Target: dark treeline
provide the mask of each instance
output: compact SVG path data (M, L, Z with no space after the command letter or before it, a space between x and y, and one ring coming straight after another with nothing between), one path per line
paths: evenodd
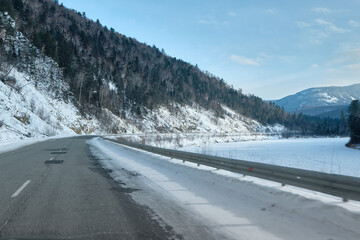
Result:
M152 45L152 47L120 34L113 29L102 25L99 20L95 22L86 18L85 14L68 9L52 0L0 0L0 11L7 11L15 19L18 29L38 48L48 56L54 59L63 70L65 78L74 94L84 109L95 113L102 108L106 108L120 116L125 117L125 112L129 110L137 113L140 117L146 113L145 109L153 109L160 105L170 105L175 102L181 104L189 104L196 103L205 108L214 110L219 118L224 114L221 105L226 105L244 116L254 119L264 124L274 124L279 123L304 134L333 135L346 134L346 128L343 120L329 119L323 119L286 113L283 109L256 96L243 94L241 89L237 90L227 84L221 79L181 60L166 55L164 51Z
M349 113L348 122L350 134L350 140L349 144L360 144L360 105L359 100L353 100L351 103L351 104L348 111Z

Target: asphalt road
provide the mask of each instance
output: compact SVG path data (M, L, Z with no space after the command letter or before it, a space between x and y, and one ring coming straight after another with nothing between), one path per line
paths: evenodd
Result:
M159 220L154 220L149 210L133 201L129 194L133 190L124 187L112 180L107 173L100 166L97 159L93 157L86 142L89 137L76 137L72 138L58 139L35 144L10 152L0 154L0 239L135 239L181 239L182 237L174 233L169 226Z

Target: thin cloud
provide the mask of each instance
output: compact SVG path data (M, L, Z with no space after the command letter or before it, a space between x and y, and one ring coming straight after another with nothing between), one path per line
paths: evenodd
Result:
M230 58L230 60L236 63L241 65L256 66L260 65L260 63L254 59L248 58L241 56L235 55L231 55Z
M278 10L274 8L268 8L270 9L266 9L265 12L269 14L274 15L278 13Z
M359 22L353 20L349 20L348 23L351 27L355 28L359 26L360 25Z
M358 62L360 58L360 48L351 48L345 47L344 49L340 50L338 56L329 63L332 64L336 64L347 63L350 65L354 63L354 62Z
M322 30L312 30L311 32L312 34L310 36L310 42L313 44L317 45L322 44L325 39L328 38L329 35L324 31Z
M352 43L348 42L349 43L343 43L341 47L337 50L337 55L336 53L335 58L328 62L327 65L330 68L334 68L338 70L338 75L349 76L353 78L358 78L360 71L360 45L356 43Z
M332 25L332 23L328 21L321 19L315 19L315 21L318 25L322 25L327 26Z
M288 62L292 62L297 58L294 56L288 56L274 55L270 55L263 52L264 53L260 53L259 56L261 58L258 58L257 62L261 63L265 61L272 61L276 60L277 61Z
M229 13L228 11L228 16L232 16L233 17L237 16L237 13L236 13L232 11L230 11Z
M350 30L340 28L335 26L336 25L329 25L329 29L334 32L340 33L344 33L349 31Z
M319 45L323 43L323 41L319 39L313 38L311 38L310 41L310 43L317 45Z
M360 66L360 44L355 41L345 42L340 44L339 48L335 50L333 59L326 63L328 74L327 80L331 81L333 80L341 83L345 85L359 82Z
M319 65L318 64L314 64L310 67L313 68L319 68Z
M199 22L197 23L204 24L217 24L217 21L213 20L201 19L197 21Z
M340 28L336 26L336 25L331 22L321 19L315 19L315 23L320 26L324 26L329 30L333 32L342 33L348 32L350 30Z
M311 24L306 22L299 21L297 22L296 23L299 28L304 28L311 27Z
M355 63L357 64L350 64L346 66L347 69L356 70L360 70L360 63Z
M325 39L329 38L332 33L346 33L351 31L351 30L343 28L341 28L337 26L332 22L319 18L309 22L299 21L295 22L298 27L299 28L305 30L309 32L309 40L311 44L315 44L317 45L322 44ZM356 23L350 22L353 24L357 23L354 21Z
M331 12L331 10L327 8L323 7L318 7L316 8L312 8L311 10L312 12L326 14Z

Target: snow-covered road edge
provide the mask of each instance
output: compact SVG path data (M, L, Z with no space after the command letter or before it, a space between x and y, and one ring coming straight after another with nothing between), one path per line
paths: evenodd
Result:
M89 141L95 155L102 159L101 163L106 168L111 169L113 178L131 185L136 175L136 180L147 184L149 188L171 199L179 205L192 211L206 219L206 223L210 228L214 228L235 239L240 236L250 239L313 239L320 232L322 237L332 238L337 237L341 239L351 239L355 236L359 237L360 233L356 226L360 218L360 203L351 201L345 204L338 198L289 186L281 187L280 184L255 178L243 176L225 171L216 171L212 168L202 166L198 167L194 164L157 156L146 152L125 147L99 139ZM157 202L147 197L146 201L142 200L145 196L139 191L131 194L137 201L154 209L165 219L170 217L161 213L162 209ZM122 171L125 169L131 172L132 180L125 180Z
M11 151L30 145L37 143L42 142L53 139L61 138L74 137L79 135L59 135L57 136L41 138L31 138L19 140L9 141L0 141L0 153L8 152Z

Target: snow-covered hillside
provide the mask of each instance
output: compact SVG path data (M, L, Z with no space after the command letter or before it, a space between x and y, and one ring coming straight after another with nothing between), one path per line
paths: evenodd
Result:
M51 85L45 87L45 82L43 82L44 89L35 86L35 82L32 81L28 75L20 72L15 68L10 71L9 76L12 82L0 82L0 121L1 123L0 140L9 140L27 137L35 137L60 135L70 135L78 133L91 133L99 128L99 123L88 117L82 115L72 103L63 101L64 99L52 96L53 92L45 90Z
M154 109L143 109L148 113L140 117L135 113L128 111L121 117L117 116L105 108L95 113L85 112L79 102L74 98L69 86L63 78L62 70L55 61L45 55L38 49L21 33L15 30L15 23L8 14L0 12L0 38L2 51L6 53L1 56L0 65L0 141L8 141L22 138L80 134L117 134L122 133L133 134L156 133L202 133L224 135L234 134L247 136L255 134L258 136L264 134L280 134L284 128L280 126L264 126L253 120L244 117L222 105L224 114L218 117L213 111L204 109L196 104L190 105L181 105L176 103Z
M224 107L226 111L224 118L216 118L215 114L200 107L193 107L176 105L174 112L164 107L161 107L151 112L143 119L138 118L130 113L127 114L126 119L122 119L114 115L109 110L104 110L103 114L106 115L107 125L103 125L93 116L81 114L70 100L66 102L63 98L54 96L55 93L51 91L51 82L42 82L42 87L37 87L35 82L30 76L20 72L14 67L8 75L12 82L4 81L0 81L0 118L1 126L0 137L1 141L29 137L50 136L54 135L115 133L118 132L134 134L166 132L180 133L185 132L218 134L218 140L223 136L233 133L247 136L256 134L257 137L262 134L277 134L283 130L282 126L266 127L257 122L243 117L231 110ZM64 84L59 86L66 90L68 86Z
M11 71L8 75L8 80L0 82L0 120L1 124L0 131L0 141L31 137L51 136L58 135L115 133L119 132L133 134L167 132L180 133L185 132L214 134L218 138L236 133L239 135L250 136L258 133L254 136L259 137L263 134L277 134L283 130L283 126L266 127L252 120L244 118L230 109L224 108L226 112L224 118L216 118L215 114L200 107L195 107L175 105L174 111L161 107L151 112L145 117L141 119L128 112L125 120L116 116L107 110L102 111L108 124L104 125L94 116L85 115L76 108L71 100L65 101L53 92L51 82L41 81L41 87L37 86L35 81L29 75L19 72L15 67ZM58 90L63 88L65 93L68 86L60 82Z
M312 88L304 90L293 95L288 96L281 99L272 101L276 104L282 107L289 112L300 112L305 113L311 115L318 115L330 111L339 110L338 112L344 109L350 104L352 100L360 99L360 84L354 84L354 85L342 87L326 87Z

